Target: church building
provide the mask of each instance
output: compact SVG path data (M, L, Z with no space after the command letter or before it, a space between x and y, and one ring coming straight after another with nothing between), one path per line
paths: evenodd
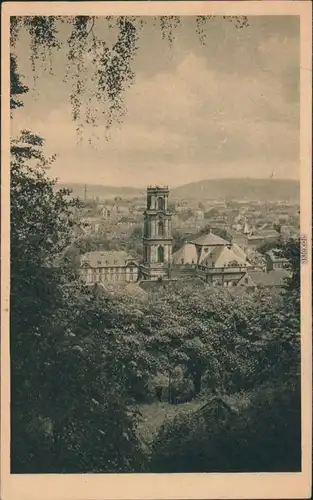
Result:
M141 275L142 279L153 280L164 278L169 278L170 274L170 266L172 258L172 238L171 233L172 215L168 209L168 201L169 191L168 187L162 187L156 186L147 188L147 203L144 215L143 244L143 261L141 267Z
M212 285L235 286L251 266L244 252L237 245L233 247L231 243L210 232L186 244L172 255L172 237L171 233L172 215L168 208L169 188L156 186L147 188L147 203L144 215L143 246L143 261L140 267L140 280L183 280L187 278L200 278L205 283Z

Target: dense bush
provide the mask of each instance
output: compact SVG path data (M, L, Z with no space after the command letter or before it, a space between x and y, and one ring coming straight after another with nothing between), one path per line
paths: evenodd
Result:
M265 387L253 393L248 407L241 409L229 407L219 400L213 400L212 404L200 411L177 417L174 421L166 424L162 427L153 445L150 468L152 472L174 472L178 473L205 472L292 472L301 470L301 416L300 391L292 388L278 386L273 389Z

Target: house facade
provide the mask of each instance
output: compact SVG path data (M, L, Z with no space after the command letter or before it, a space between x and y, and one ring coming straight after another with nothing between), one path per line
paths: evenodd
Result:
M286 268L286 266L288 263L287 259L286 259L282 257L277 249L272 249L265 254L266 260L266 267L267 271L281 270Z
M139 276L139 266L137 262L124 251L95 251L84 254L81 259L80 268L80 274L82 279L89 285L93 285L97 283L128 283L137 281Z

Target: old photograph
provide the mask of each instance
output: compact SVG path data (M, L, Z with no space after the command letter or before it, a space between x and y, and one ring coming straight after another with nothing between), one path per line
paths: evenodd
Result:
M302 472L301 335L301 265L307 262L308 235L303 236L300 188L301 171L300 110L300 15L47 15L10 15L10 437L10 474L49 474L298 473Z

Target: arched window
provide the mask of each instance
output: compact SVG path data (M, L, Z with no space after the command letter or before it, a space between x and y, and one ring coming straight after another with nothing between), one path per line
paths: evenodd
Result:
M160 210L164 210L164 199L161 197L159 197L157 201L157 208Z
M164 223L161 219L159 222L158 220L157 227L157 235L160 236L164 236Z
M157 259L158 263L163 263L164 261L164 248L161 246L159 246L157 250Z

